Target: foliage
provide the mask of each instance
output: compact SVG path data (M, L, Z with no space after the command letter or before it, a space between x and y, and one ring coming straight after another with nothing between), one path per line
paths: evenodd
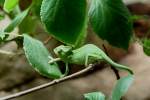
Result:
M27 58L30 63L34 68L34 69L42 75L50 78L60 78L62 74L61 73L59 69L57 64L56 63L50 64L48 64L48 62L50 58L47 57L51 57L51 56L48 51L41 42L32 38L27 35L23 35L24 37L24 43L23 41L24 49L25 53Z
M130 86L133 82L133 75L129 75L125 77L124 77L117 81L117 83L115 87L112 92L112 98L111 96L112 100L120 100L121 98L126 92ZM104 94L103 94L99 92L92 92L94 93L89 93L84 95L85 99L86 100L105 100L105 98Z
M129 75L125 77L124 77L119 80L118 81L112 92L112 100L120 100L123 95L124 97L124 95L127 91L130 86L133 82L133 78L134 80L133 75Z
M87 35L87 31L88 25L92 27L93 31L101 38L106 41L113 46L121 48L127 50L129 46L132 35L132 21L131 16L128 10L124 4L121 0L92 0L91 2L86 0L30 0L26 1L16 0L0 0L0 5L3 9L2 12L12 20L10 24L3 30L0 31L0 43L4 42L3 43L11 41L15 41L23 46L24 51L27 59L33 68L43 76L49 78L56 79L64 77L67 75L68 69L68 63L79 64L87 66L92 63L96 63L98 61L104 60L118 69L123 69L129 72L129 75L120 79L113 90L112 95L112 100L119 100L127 91L129 87L133 81L133 71L127 67L123 65L116 63L112 60L99 48L95 46L89 46L85 48L88 45L83 45ZM60 58L54 59L42 42L28 35L34 32L34 30L39 23L44 30L51 36L53 36L56 40L60 41L66 45L64 46L59 46L54 49L56 56L57 54ZM105 100L105 96L100 92L95 92L93 93L88 93L84 95L86 100ZM66 73L63 75L56 61L61 61L66 64ZM19 32L17 36L12 39L7 39L11 33L17 26L19 28ZM150 43L148 39L143 42L144 48L145 53L149 55L149 45ZM89 10L88 7L88 2L89 4ZM36 35L36 33L33 34Z
M105 100L105 98L104 94L103 94L100 92L92 92L94 93L90 93L84 94L85 100Z
M90 19L91 25L93 28L94 32L96 32L102 39L106 40L111 44L115 46L120 47L126 49L128 48L130 39L132 35L132 22L130 18L130 15L127 9L121 0L92 0L91 6L89 12Z
M22 22L27 15L29 10L30 9L28 9L24 11L15 17L12 21L6 28L4 31L7 32L12 32L14 29L15 28Z
M7 33L2 30L0 30L0 42L2 42L8 37Z
M86 33L82 30L85 30L86 18L86 0L72 0L70 3L70 0L43 0L41 7L41 19L44 24L46 27L49 33L51 34L57 39L67 44L73 45L73 46L77 44L79 37L80 39L80 34L84 34Z
M19 1L20 0L5 0L4 6L4 10L9 13L11 11L16 7Z
M93 0L90 4L89 14L89 18L88 18L87 14L88 10L87 6L87 2L86 0L82 0L78 1L76 0L69 2L69 0L38 0L33 0L29 7L28 5L26 9L23 13L18 7L18 1L22 2L18 0L13 0L13 2L9 2L9 0L5 0L4 6L4 10L8 11L10 13L10 17L13 12L17 12L18 16L18 17L14 18L15 22L14 25L10 25L11 27L10 26L9 33L12 29L12 26L15 27L22 22L26 17L27 15L30 22L34 22L35 21L34 17L33 19L29 19L31 17L35 16L39 18L39 12L41 16L41 20L46 28L49 34L53 36L60 41L64 43L74 47L78 47L81 46L83 41L84 41L87 34L86 29L87 29L88 19L90 20L92 26L95 33L99 35L101 39L107 40L111 45L122 48L126 49L128 48L130 39L132 35L132 21L131 21L129 12L121 0L117 0L114 4L114 2L110 0ZM30 31L20 31L23 32L29 32L30 34ZM29 13L27 10L31 9ZM29 16L31 12L32 16ZM39 9L40 7L41 5L41 10ZM117 36L119 38L114 38ZM16 19L20 19L20 21L18 20ZM31 26L32 28L32 25L28 25Z
M143 49L145 54L149 56L150 56L150 39L144 39L143 42Z

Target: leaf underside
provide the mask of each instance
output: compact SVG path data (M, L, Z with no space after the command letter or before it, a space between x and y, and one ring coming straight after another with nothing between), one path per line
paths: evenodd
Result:
M40 13L42 22L43 22L46 27L46 28L49 33L50 34L60 41L69 45L73 45L74 46L79 41L81 34L85 34L83 31L85 27L86 17L87 17L86 10L86 0L51 0L43 0L41 7L41 11ZM81 35L83 36L85 35Z

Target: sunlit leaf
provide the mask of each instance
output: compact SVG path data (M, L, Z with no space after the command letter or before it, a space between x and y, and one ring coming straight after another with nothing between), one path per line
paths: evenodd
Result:
M11 11L15 8L19 1L20 0L5 0L4 5L4 10L9 13Z
M143 42L143 49L145 54L149 56L150 56L150 39L144 39Z

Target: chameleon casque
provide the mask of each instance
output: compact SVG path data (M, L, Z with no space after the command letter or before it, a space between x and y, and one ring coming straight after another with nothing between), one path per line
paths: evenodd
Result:
M70 46L67 46L61 45L55 48L54 51L54 52L59 58L54 59L50 60L49 64L50 63L54 63L53 62L62 60L63 61L68 64L69 63L74 64L83 65L87 66L89 64L96 63L94 62L101 61L105 61L109 63L111 65L119 70L125 70L129 72L131 74L133 74L132 70L126 66L124 65L119 64L110 59L105 53L105 52L101 50L101 49L96 46L92 44L87 44L77 49L73 50L74 49Z

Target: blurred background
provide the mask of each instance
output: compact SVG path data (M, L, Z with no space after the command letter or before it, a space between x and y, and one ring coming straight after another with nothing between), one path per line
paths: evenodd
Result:
M95 70L88 73L80 77L67 81L45 89L17 98L12 100L83 100L83 94L85 93L97 91L101 91L106 94L110 96L112 88L116 82L116 78L112 70L108 66L107 64L102 64L97 66ZM143 53L143 49L141 45L137 42L135 43L131 43L128 52L126 52L120 49L112 47L106 43L106 47L108 51L109 56L116 61L122 64L129 66L134 70L135 74L135 79L134 83L122 100L150 100L150 58ZM34 87L52 80L45 78L41 76L31 68L26 59L24 54L12 57L0 54L0 97L8 95ZM140 38L150 33L150 0L123 0L133 15L147 16L142 18L141 18L134 21L134 35ZM0 45L0 49L13 52L23 52L20 48L19 51L15 42L11 42L6 44ZM90 27L88 30L89 34L86 41L95 44L100 47L102 47L103 42L96 36L92 33ZM40 26L41 25L37 25L36 30L36 38L44 42L47 40L48 36ZM55 47L61 43L52 38L48 44L46 45L50 52ZM10 20L6 15L5 20L0 20L0 29L4 29L10 22ZM71 65L71 73L81 70L81 66L75 66ZM19 29L15 29L13 33L18 33ZM119 74L124 75L124 72Z

